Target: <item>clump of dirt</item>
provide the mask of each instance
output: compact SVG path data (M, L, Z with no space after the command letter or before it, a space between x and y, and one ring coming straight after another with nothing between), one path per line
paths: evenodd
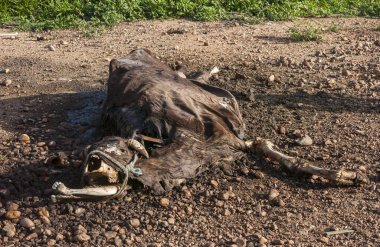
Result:
M0 83L0 189L1 245L69 245L87 242L91 245L163 246L253 246L286 245L377 246L380 241L379 229L380 215L379 185L380 159L380 32L373 30L378 24L376 19L351 18L308 19L325 31L333 24L340 27L337 32L323 31L321 42L290 42L288 29L305 21L268 23L257 25L241 25L231 22L194 22L179 20L124 23L98 37L87 38L74 31L56 31L39 34L21 33L13 38L0 38L0 82L7 80L12 83ZM137 47L148 48L170 65L185 64L189 72L216 65L222 70L210 83L231 91L237 98L247 125L247 138L262 137L270 139L284 152L313 162L322 167L358 169L365 171L372 181L370 185L362 187L335 185L317 177L298 177L273 164L249 154L236 162L227 173L225 169L209 171L162 197L153 195L146 189L134 191L122 199L103 202L75 202L56 204L50 202L51 184L58 180L74 186L78 184L81 148L89 142L97 122L97 111L101 106L108 73L108 64L111 58L121 57ZM65 161L59 164L50 164L45 161L54 153L60 153ZM305 134L311 138L312 145L301 146L296 143L297 138ZM353 230L345 232L333 232L337 230ZM171 32L178 29L187 32ZM0 32L11 32L0 28Z

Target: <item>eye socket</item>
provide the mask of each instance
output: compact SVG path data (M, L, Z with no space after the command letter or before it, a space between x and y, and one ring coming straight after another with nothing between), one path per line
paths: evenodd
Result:
M88 168L89 173L90 172L96 170L98 170L101 166L101 159L97 157L91 157L90 160Z

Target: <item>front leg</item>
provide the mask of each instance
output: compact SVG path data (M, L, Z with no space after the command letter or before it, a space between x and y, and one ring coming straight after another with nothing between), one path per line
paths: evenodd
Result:
M55 182L52 187L52 189L58 192L63 195L68 196L78 195L95 196L110 196L115 195L118 191L118 187L113 185L106 186L92 187L87 187L80 189L72 189L67 187L61 182Z
M346 183L365 184L369 183L368 177L363 173L359 171L349 171L341 169L340 170L326 169L322 168L309 164L297 161L297 159L282 153L276 150L274 144L268 140L258 138L255 142L250 141L245 143L248 148L253 148L259 153L273 161L278 163L284 166L289 170L295 173L304 173L312 175L316 175L332 181Z

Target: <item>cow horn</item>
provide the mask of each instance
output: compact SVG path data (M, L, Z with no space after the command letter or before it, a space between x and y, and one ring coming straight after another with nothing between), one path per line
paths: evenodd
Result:
M144 146L138 141L134 139L128 139L126 143L127 143L128 147L132 148L133 149L146 158L149 158L149 155Z

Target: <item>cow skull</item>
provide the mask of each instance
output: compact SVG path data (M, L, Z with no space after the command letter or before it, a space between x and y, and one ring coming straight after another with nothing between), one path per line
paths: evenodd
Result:
M125 139L118 137L107 137L92 145L87 147L83 152L85 159L82 170L82 177L81 184L83 188L79 189L70 189L61 182L55 182L52 187L52 188L60 194L51 196L54 202L60 199L80 199L87 198L100 199L114 197L120 195L124 191L130 189L127 184L129 171L137 175L141 175L141 170L133 166L138 161L138 155L141 155L146 158L149 158L148 153L143 145L135 139Z

